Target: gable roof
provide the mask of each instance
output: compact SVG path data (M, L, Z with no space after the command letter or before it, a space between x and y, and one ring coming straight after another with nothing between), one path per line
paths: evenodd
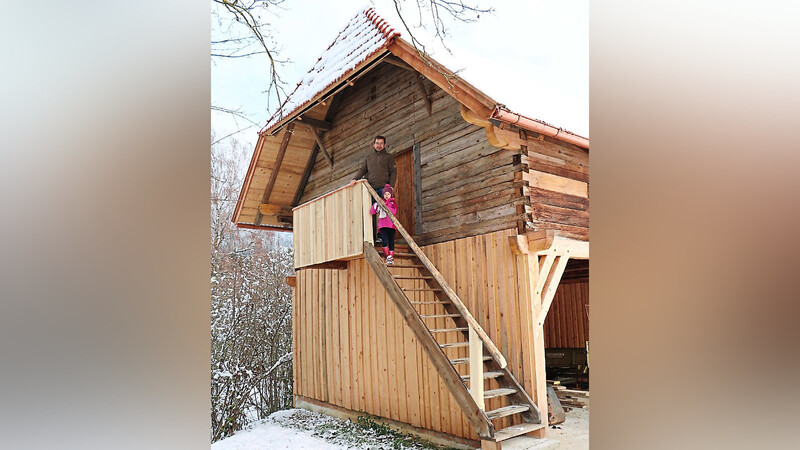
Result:
M297 111L310 104L315 97L343 79L347 74L388 46L395 37L399 35L385 20L379 17L371 7L361 10L338 35L287 97L280 107L267 122L260 132L262 133L292 117Z
M280 217L291 216L290 208L296 203L316 153L315 142L321 142L314 128L294 127L294 123L324 123L324 117L330 108L329 99L392 55L419 72L462 104L462 114L467 122L486 127L490 142L499 146L505 145L500 129L495 136L491 123L502 122L533 131L588 149L588 139L544 122L515 113L479 90L441 64L424 54L401 38L399 33L386 21L378 16L372 7L360 10L338 35L259 132L259 138L232 219L237 226L290 230L288 223ZM248 217L256 217L251 224L241 219L245 209ZM265 225L263 211L270 215Z

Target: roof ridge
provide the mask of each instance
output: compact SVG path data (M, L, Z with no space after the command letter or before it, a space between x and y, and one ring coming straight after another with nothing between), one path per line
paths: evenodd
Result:
M364 12L370 20L384 35L387 39L391 39L401 34L398 32L384 19L377 14L373 7L368 7Z
M379 16L372 6L360 10L335 37L331 43L322 53L268 120L258 133L261 134L307 104L318 94L341 79L350 69L364 61L388 45L393 39L401 34L393 28L389 22ZM309 78L309 74L318 73L330 68L323 63L328 53L337 44L344 45L344 49L349 51L334 62L349 62L350 67L339 73L325 85L320 88L315 88L316 92L311 93L309 97L292 104L304 84L312 84L315 78ZM364 52L363 46L378 37L382 38L375 42L381 44L376 48L371 48L361 60L350 58L355 53L357 57L359 52ZM349 38L356 38L357 47L348 48L345 41ZM374 30L370 30L365 25L371 25Z

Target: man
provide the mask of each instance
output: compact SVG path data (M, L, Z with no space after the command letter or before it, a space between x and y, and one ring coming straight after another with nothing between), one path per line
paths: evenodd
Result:
M385 151L386 137L379 135L373 139L373 150L367 153L354 178L350 183L351 186L366 175L366 178L371 187L378 193L379 197L382 196L384 186L387 184L394 187L396 179L396 166L394 156ZM375 219L373 215L373 230L375 230ZM376 242L381 239L377 237Z

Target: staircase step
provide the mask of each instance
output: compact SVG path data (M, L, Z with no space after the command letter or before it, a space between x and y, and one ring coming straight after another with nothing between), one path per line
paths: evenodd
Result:
M545 425L541 423L524 423L515 425L496 431L494 434L493 440L497 442L503 441L508 439L540 429L545 428Z
M440 347L444 349L444 348L448 348L465 347L469 345L469 342L455 342L457 343L453 343L439 344Z
M413 280L433 279L433 277L432 276L394 276L395 279L400 280L407 280L405 279L412 280Z
M503 372L484 372L483 377L484 380L493 378L497 378L503 376ZM465 381L469 381L469 380L471 376L469 375L462 375L461 378Z
M417 256L413 253L405 252L398 252L396 251L394 256L399 257L415 257Z
M490 420L492 420L507 416L524 412L530 410L530 405L524 405L516 404L499 408L495 410L485 412L487 416Z
M470 358L468 357L464 357L466 358L459 358L451 359L450 361L452 365L468 364ZM481 359L484 361L489 361L492 359L491 356L485 356Z
M390 269L397 268L418 268L416 269L424 268L424 266L422 265L417 265L409 264L407 265L395 264L387 267Z
M468 327L461 327L459 328L438 329L431 329L430 332L433 333L441 333L457 331L468 331Z
M446 318L451 317L449 318L461 317L461 315L459 314L439 314L437 315L420 315L420 317L424 319L435 318Z
M414 304L448 304L452 302L448 301L412 301L409 303Z
M421 292L419 291L434 292L440 292L443 290L436 288L438 289L418 288L400 288L404 291L414 291Z
M484 398L490 398L504 396L512 394L517 392L517 389L507 388L500 388L496 389L484 391Z

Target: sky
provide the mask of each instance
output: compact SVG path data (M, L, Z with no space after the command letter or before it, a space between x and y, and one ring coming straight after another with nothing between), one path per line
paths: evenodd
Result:
M455 71L474 86L513 111L589 137L589 0L505 0L501 2L474 0L478 6L493 6L494 13L484 14L474 23L445 22L449 32L446 42L452 51L451 55L423 30L412 29L433 58ZM365 7L373 6L379 15L394 25L404 39L410 40L398 19L391 0L287 0L277 8L261 15L268 22L279 49L278 58L291 60L279 69L288 91L292 89L355 14ZM247 126L251 127L234 136L248 148L253 148L259 131L274 110L275 104L267 110L266 86L267 59L263 55L247 58L225 59L216 58L211 61L211 105L240 111L259 126L254 126L247 120L212 111L212 128L220 138ZM403 11L410 26L415 25L417 14L412 0L405 3ZM212 39L218 38L217 25L212 14Z

